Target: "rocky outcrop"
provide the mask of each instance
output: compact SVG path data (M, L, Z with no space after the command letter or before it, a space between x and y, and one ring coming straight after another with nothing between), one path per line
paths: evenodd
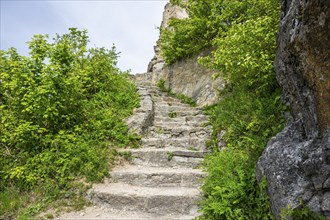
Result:
M162 22L160 28L161 29L168 28L170 18L174 18L183 19L188 17L188 15L186 11L180 7L169 3L168 2L165 6L163 14ZM149 72L160 73L163 68L165 64L165 62L161 55L161 52L159 47L159 43L158 40L154 49L155 54L151 61L149 62L147 72Z
M270 140L258 163L257 174L258 180L266 175L268 183L268 190L271 200L271 206L274 214L279 220L281 210L289 206L294 209L301 207L301 202L312 210L325 216L330 220L330 1L318 0L311 1L303 0L282 0L282 5L280 21L280 28L277 41L278 46L276 60L276 67L277 79L283 90L283 101L291 108L291 115L287 120L287 125L283 131Z
M218 91L224 89L224 81L219 77L214 81L211 76L218 72L206 68L198 64L198 58L201 56L205 56L211 53L211 49L207 49L195 56L178 61L171 65L166 65L164 59L162 58L160 49L157 41L157 45L154 47L155 55L148 65L148 72L146 73L134 75L137 80L141 80L148 81L155 84L160 80L165 80L165 86L170 89L175 93L181 93L196 100L198 105L208 105L215 104L218 99L217 97ZM187 18L188 14L181 8L168 3L165 7L163 15L163 20L160 28L169 28L168 25L169 20L173 17L181 19Z

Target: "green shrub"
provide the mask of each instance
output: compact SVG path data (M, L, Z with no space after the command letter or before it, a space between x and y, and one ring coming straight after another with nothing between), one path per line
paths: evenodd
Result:
M0 67L0 193L5 193L9 185L26 191L38 189L43 189L46 197L53 195L54 200L61 190L70 190L73 186L73 182L78 180L91 181L100 181L104 176L108 175L109 161L113 156L110 150L111 146L128 146L137 144L138 136L128 133L128 129L123 119L131 114L133 110L139 103L139 98L135 87L128 79L128 72L121 72L116 66L118 54L114 47L109 50L102 48L95 48L87 49L88 38L87 31L80 31L75 28L71 28L69 34L57 35L53 42L49 42L47 35L35 35L29 43L30 57L20 56L13 47L6 51L0 51L1 60ZM36 205L26 212L31 213L40 210Z
M251 160L246 152L238 150L227 149L208 156L205 161L206 169L208 173L208 176L202 188L207 197L201 203L204 215L201 219L249 219L274 219L271 213L267 195L265 192L265 182L259 186L256 181L254 173L255 171L255 163Z
M182 6L189 13L189 18L181 20L177 19L172 19L169 24L170 28L161 31L160 46L163 56L168 64L200 52L202 48L211 47L215 50L210 56L199 58L199 64L220 72L213 78L222 77L226 82L226 88L219 94L221 98L217 104L207 108L206 112L210 115L210 123L213 128L212 138L208 143L214 153L205 159L205 168L208 172L203 188L205 198L200 205L205 219L272 219L267 197L262 188L256 183L255 170L257 161L269 139L282 129L284 122L283 113L284 109L280 99L280 90L276 81L273 63L275 58L276 42L276 35L278 28L279 2L275 0L223 0L189 1L173 0L172 3ZM223 130L227 131L223 137L227 149L219 152L217 136Z

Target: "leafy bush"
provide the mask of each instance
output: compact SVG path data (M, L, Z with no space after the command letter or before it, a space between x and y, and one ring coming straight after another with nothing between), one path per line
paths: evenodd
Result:
M250 160L249 156L244 151L233 149L227 149L208 156L205 161L208 174L205 184L203 186L203 191L207 193L207 198L201 204L203 208L204 216L200 219L273 219L272 215L270 211L269 199L265 191L265 182L259 186L256 181L254 173L255 169L254 161Z
M268 140L282 129L284 123L283 114L284 109L281 103L279 86L276 81L273 63L275 58L276 40L276 35L278 27L279 2L275 0L225 0L189 1L176 0L170 2L183 6L190 16L184 20L175 19L171 20L169 29L161 30L160 46L166 62L170 64L178 60L192 55L199 52L203 47L213 47L214 51L211 56L199 58L199 63L211 69L219 70L220 74L214 76L215 78L220 76L227 82L225 90L221 92L219 103L207 108L206 112L210 115L210 121L213 127L213 133L210 145L214 153L205 159L205 168L208 172L203 188L205 198L200 205L205 219L272 219L267 196L264 192L264 184L258 185L255 178L256 163ZM223 137L226 144L225 150L219 150L217 136L223 130L227 131Z
M204 48L210 47L214 44L214 40L227 36L227 33L233 24L240 24L252 19L257 18L270 12L269 9L279 3L274 0L250 0L246 1L234 0L206 0L202 1L190 0L185 1L181 0L170 0L172 4L178 5L185 9L189 16L189 18L183 19L172 18L169 22L169 28L161 29L160 41L159 41L162 54L167 64L171 64L178 60L191 56L199 52Z
M127 146L135 143L137 136L128 133L128 129L123 120L132 113L134 107L138 105L139 101L135 86L128 81L128 73L120 71L116 66L118 54L115 49L95 48L87 49L88 38L87 32L71 28L69 34L57 35L53 42L49 42L47 35L35 35L29 43L30 56L26 57L19 55L14 48L0 52L1 59L0 74L0 192L4 191L10 185L29 190L35 188L45 188L45 192L65 189L69 189L73 180L82 179L89 181L98 181L108 174L109 160L111 156L109 146Z
M206 219L273 219L269 207L268 197L265 193L263 187L257 185L255 175L256 163L264 148L268 140L274 135L282 129L283 123L282 113L283 109L276 93L267 98L261 98L245 92L239 92L235 90L216 105L207 110L210 115L210 120L213 127L213 133L212 148L214 153L205 159L205 166L208 173L204 183L203 190L205 194L205 198L201 205ZM223 138L226 143L226 148L223 150L218 150L217 145L217 134L222 130L227 131Z

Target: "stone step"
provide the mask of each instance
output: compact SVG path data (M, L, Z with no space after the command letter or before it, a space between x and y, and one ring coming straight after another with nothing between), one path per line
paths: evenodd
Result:
M185 107L193 109L202 110L203 110L203 107L197 106L193 107L190 105L181 101L182 100L174 99L168 99L168 97L164 96L158 96L153 98L155 100L155 104L158 106L163 107L168 107L172 106Z
M88 197L95 203L112 210L117 210L121 212L132 211L136 211L161 215L169 214L170 213L174 215L184 215L194 213L196 213L197 205L196 205L200 198L201 193L197 188L179 187L167 187L159 188L134 186L121 183L111 183L109 184L95 184L90 192Z
M189 168L194 168L198 167L201 163L206 152L202 151L193 151L180 148L168 148L164 149L150 148L142 148L140 149L126 149L125 151L131 152L133 158L132 160L132 164L137 165L155 167L173 167L178 168L182 167Z
M155 109L155 117L159 116L164 117L174 118L178 117L195 116L202 115L202 112L200 110L196 110L192 109L183 111L169 111L170 110L163 108L165 109ZM175 117L171 117L170 114L171 112L173 113L175 112Z
M126 120L131 131L136 131L143 136L142 141L143 148L137 149L124 149L119 151L130 151L132 159L130 163L113 169L110 173L111 178L103 183L93 185L87 196L94 204L83 211L75 212L64 215L59 219L91 219L136 220L154 219L161 220L190 220L199 216L197 204L203 194L199 189L206 174L198 169L206 153L205 141L209 138L211 131L211 126L206 126L209 122L208 117L204 115L201 108L194 108L173 97L168 97L165 92L160 92L158 88L150 84L140 83L137 88L141 98L141 107L134 111L134 117Z
M61 220L92 220L90 219L97 220L153 220L191 220L195 218L200 215L196 209L195 213L183 215L180 215L168 213L163 215L160 215L156 213L152 214L153 213L146 213L139 211L122 211L110 210L106 208L101 205L96 205L90 207L86 207L85 209L78 212L73 212L67 213L56 219Z
M116 182L120 182L136 186L153 187L200 187L202 182L201 178L206 176L206 173L196 169L186 168L175 169L171 168L160 168L140 166L133 166L129 166L121 167L116 168L110 172L111 177L111 181Z
M161 106L155 105L155 111L164 112L168 112L166 113L173 112L190 112L192 114L200 114L203 112L200 110L189 107L181 106Z
M198 138L194 137L194 138L187 137L185 138L142 138L142 145L145 147L165 148L172 147L177 147L186 149L191 150L206 150L205 139Z
M172 98L170 100L168 97L161 94L154 93L152 93L156 95L152 97L157 105L174 106L176 105L180 106L184 106L192 108L195 108L193 107L192 107L188 104L183 102L180 100Z
M163 116L159 115L155 115L154 118L154 124L156 123L160 123L175 122L184 124L188 122L194 123L205 124L209 122L208 117L204 115L188 116L176 117L170 118L167 113L167 115Z
M165 96L162 94L157 93L153 95L153 99L155 102L156 103L162 104L177 105L184 104L182 105L186 105L188 104L184 103L181 101L177 99L170 97Z
M183 103L179 101L175 102L171 102L169 103L165 101L159 101L155 102L155 104L156 106L161 108L164 107L183 107L196 109L201 110L200 108L196 107L192 107L189 105L185 103Z
M200 123L202 122L188 121L181 121L181 122L169 120L167 121L162 121L160 122L154 121L154 124L152 124L156 127L178 127L183 126L198 127L202 127L202 128L207 126L208 124L208 122Z
M170 106L177 107L185 107L194 109L194 108L190 106L185 103L182 103L182 102L178 100L174 101L175 100L171 101L165 101L161 99L164 97L157 97L158 99L158 101L156 101L154 96L153 95L153 99L155 103L155 105L156 105L160 107L172 107Z
M189 138L187 137L194 138L202 138L206 139L209 137L210 131L210 127L192 127L188 126L174 127L160 127L152 126L151 128L150 126L146 132L146 136L148 137L161 138Z

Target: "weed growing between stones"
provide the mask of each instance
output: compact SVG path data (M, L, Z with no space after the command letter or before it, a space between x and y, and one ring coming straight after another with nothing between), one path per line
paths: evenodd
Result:
M199 149L195 147L190 147L186 149L189 149L187 150L194 151L198 151Z
M174 153L172 152L167 152L167 157L168 161L171 161L173 159L174 155Z
M168 116L171 118L176 118L177 117L177 113L175 112L172 112L168 113Z

